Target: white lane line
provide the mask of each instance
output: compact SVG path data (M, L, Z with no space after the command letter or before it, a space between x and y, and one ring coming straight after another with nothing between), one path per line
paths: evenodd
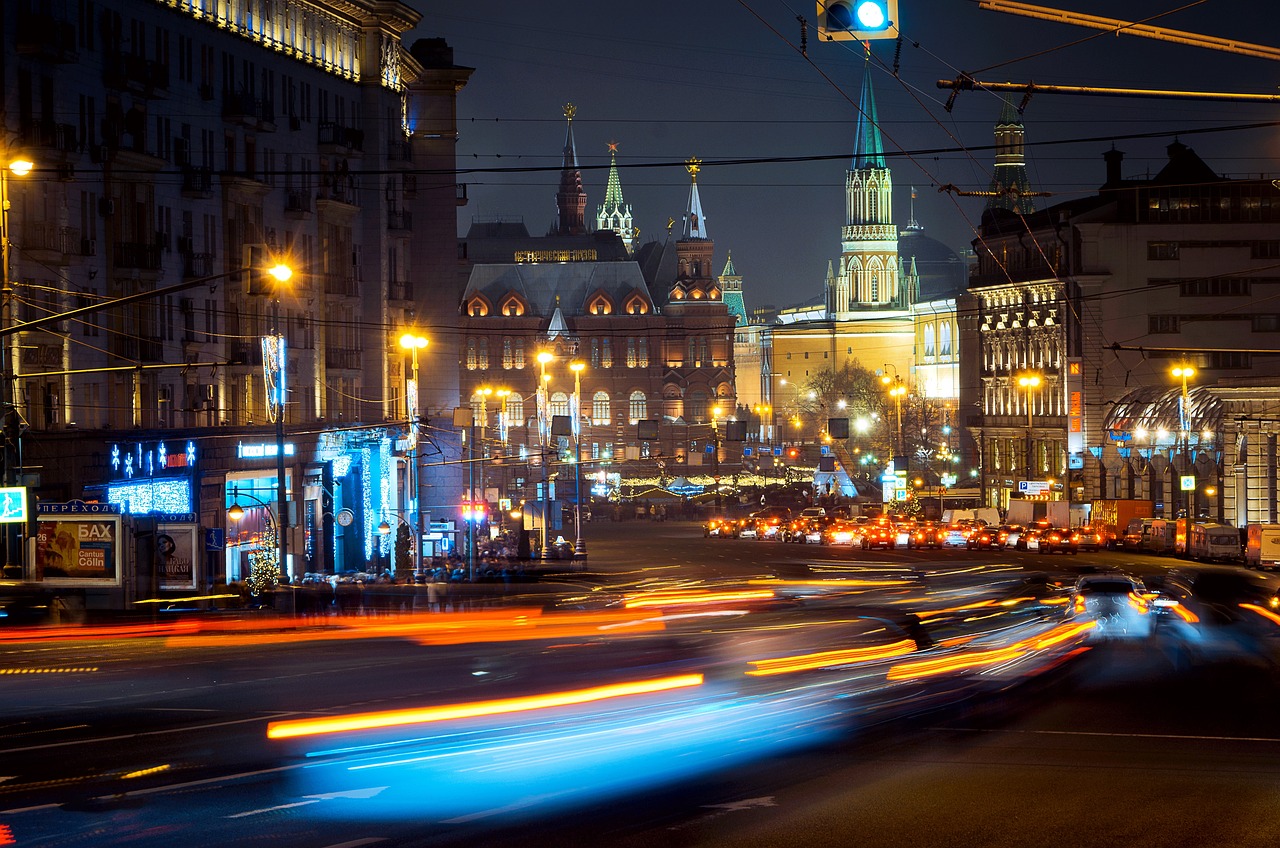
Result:
M1270 737L1250 737L1177 734L1159 734L1046 730L1019 730L976 728L961 728L935 727L931 730L979 733L996 733L1034 735L1050 735L1096 737L1104 737L1200 741L1249 742L1280 743L1280 738Z
M158 730L83 739L6 749L6 754L105 742L119 741L144 737L196 731L247 723L262 722L299 714L295 712L281 712L258 717Z

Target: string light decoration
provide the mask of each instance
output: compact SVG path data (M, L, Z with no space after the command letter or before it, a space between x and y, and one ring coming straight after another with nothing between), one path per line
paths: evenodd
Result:
M275 587L278 581L279 569L278 541L274 523L269 521L267 526L261 534L259 547L248 554L250 570L246 583L252 595L258 596Z
M263 368L267 399L267 412L270 422L275 423L281 414L285 396L284 369L286 359L285 338L281 333L262 337Z

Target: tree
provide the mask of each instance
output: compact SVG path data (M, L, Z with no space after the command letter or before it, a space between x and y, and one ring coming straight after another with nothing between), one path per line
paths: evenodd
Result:
M876 473L892 453L892 445L896 434L893 404L889 399L877 374L854 360L846 362L840 369L828 368L819 371L800 387L795 403L795 412L807 426L807 430L815 435L825 432L829 418L848 418L850 422L849 437L845 445L850 454L857 456L870 455L878 459L865 470L866 477Z

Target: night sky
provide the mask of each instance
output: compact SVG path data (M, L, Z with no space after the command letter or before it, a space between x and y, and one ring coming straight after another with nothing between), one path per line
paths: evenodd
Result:
M605 192L609 141L618 142L623 191L644 241L665 237L668 218L680 219L688 194L687 157L704 159L699 185L718 270L731 250L749 305L789 306L821 294L827 262L839 257L846 177L864 60L861 42L818 42L814 3L791 0L651 0L629 3L488 0L483 2L409 0L425 14L416 36L444 36L455 50L455 63L476 69L459 96L459 180L468 183L470 203L459 211L459 234L475 219L521 219L535 236L551 226L565 126L561 110L567 101L578 107L574 127L591 222ZM950 113L936 81L965 71L984 81L1276 94L1280 65L1273 61L984 11L968 0L899 0L903 42L894 79L895 41L874 41L872 69L881 126L895 183L895 224L906 225L912 184L918 189L914 215L928 234L960 252L969 247L985 201L939 193L940 184L982 190L991 181L993 124L1001 112L1001 96L981 91L960 92ZM1280 120L1280 105L1037 94L1025 110L1028 169L1033 190L1053 192L1038 207L1093 193L1104 180L1102 153L1113 144L1125 153L1124 176L1139 177L1162 168L1166 145L1177 136L1222 175L1276 174L1280 127L1204 132L1212 128ZM1071 2L1072 11L1136 21L1159 15L1152 25L1265 44L1276 33L1271 0ZM808 59L801 56L799 14L809 20ZM471 172L496 168L547 168L525 173ZM718 166L716 160L765 160ZM813 156L806 162L768 161Z

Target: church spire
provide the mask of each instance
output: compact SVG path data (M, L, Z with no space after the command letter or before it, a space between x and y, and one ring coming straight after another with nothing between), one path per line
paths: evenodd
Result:
M883 169L887 167L885 161L877 111L871 77L871 59L870 48L868 43L855 134L852 170L859 170L872 168Z
M618 143L612 141L607 144L611 160L604 203L598 208L596 226L597 231L612 230L620 235L629 254L632 252L636 231L634 225L631 206L624 202L617 167L617 159Z
M1005 97L1000 118L995 127L996 161L989 190L991 194L986 203L986 210L1003 209L1018 214L1028 214L1034 211L1034 203L1030 195L1030 185L1025 163L1024 144L1025 129L1020 116L1009 97Z
M586 195L582 186L582 178L578 163L572 128L572 121L576 113L576 107L571 103L567 103L562 111L567 122L566 138L563 153L563 160L559 191L556 193L557 219L555 235L578 235L586 232L585 221Z
M682 229L682 239L709 239L698 191L697 177L701 166L701 160L692 158L686 161L686 169L691 177L691 187Z

